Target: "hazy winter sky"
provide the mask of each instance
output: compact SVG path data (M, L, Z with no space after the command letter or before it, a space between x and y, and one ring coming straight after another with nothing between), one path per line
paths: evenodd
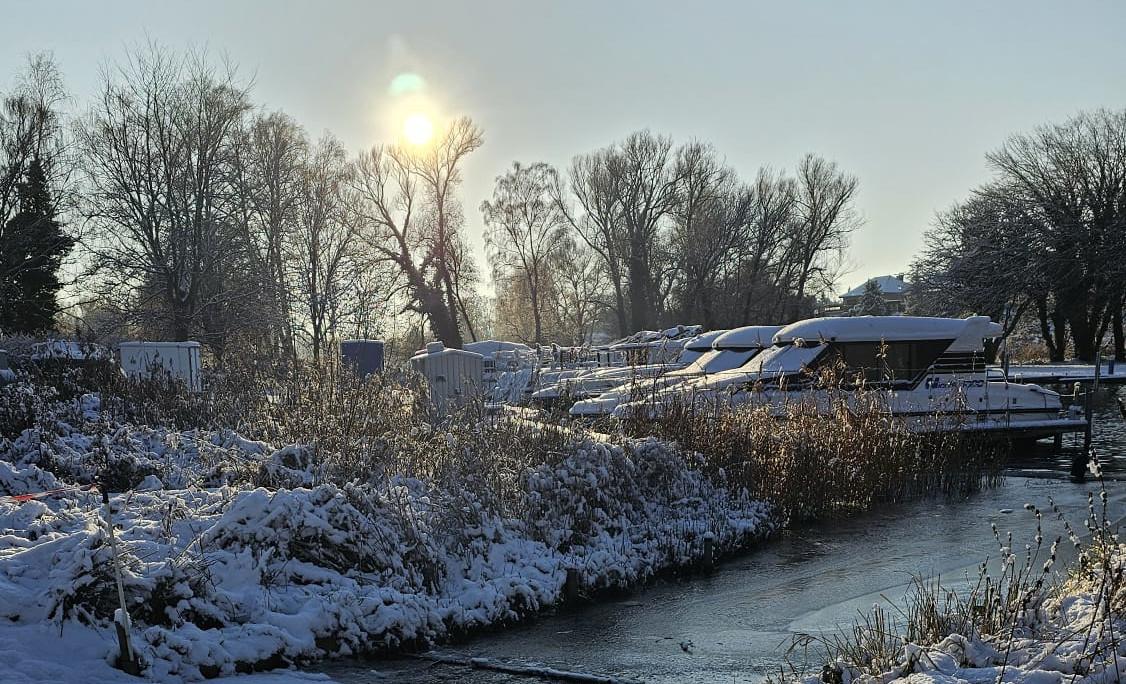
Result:
M841 292L871 277L906 269L936 211L947 207L989 177L983 156L1009 136L1090 108L1126 108L1126 1L774 2L512 2L194 0L190 2L0 0L0 84L9 84L30 52L52 50L80 107L93 99L101 67L151 39L177 49L205 45L214 54L226 53L254 83L254 103L290 113L316 138L328 129L353 151L396 138L400 105L388 92L395 75L414 71L427 81L426 95L442 116L469 115L484 131L486 143L465 165L463 194L472 241L481 245L480 203L512 162L546 161L564 168L573 156L608 145L639 129L712 143L748 181L762 165L791 169L806 151L828 157L861 180L858 207L866 222L851 240L852 271L838 284Z

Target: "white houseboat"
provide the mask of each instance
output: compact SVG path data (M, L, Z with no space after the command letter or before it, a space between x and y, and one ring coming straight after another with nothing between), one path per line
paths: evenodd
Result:
M1002 327L983 315L960 319L896 316L864 316L860 317L808 319L784 327L774 335L772 348L738 369L673 387L641 402L624 403L614 411L617 416L659 417L673 405L688 406L697 411L742 404L766 406L780 414L799 404L803 410L828 411L834 398L842 397L852 406L874 407L912 428L1004 433L1018 439L1036 439L1086 428L1082 416L1064 409L1059 394L1036 385L1011 382L996 370L987 370L986 343L1002 337Z

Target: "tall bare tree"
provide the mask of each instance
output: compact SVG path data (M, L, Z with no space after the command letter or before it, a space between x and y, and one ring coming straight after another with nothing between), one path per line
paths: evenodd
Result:
M326 134L311 153L303 165L296 208L296 227L285 244L286 278L296 285L295 299L300 309L298 321L307 339L313 359L319 360L331 342L333 333L347 317L364 268L360 225L346 211L342 195L348 182L349 172L345 150L337 140Z
M986 158L997 174L995 188L1004 190L1012 201L1018 201L1041 229L1038 236L1044 251L1039 264L1051 283L1054 312L1049 314L1060 331L1065 326L1069 329L1076 357L1092 362L1107 328L1114 325L1116 354L1126 354L1121 318L1126 277L1126 110L1116 111L1099 110L1078 115L1061 124L1045 125L1028 134L1014 136ZM1058 359L1063 353L1062 344L1053 353Z
M698 143L691 143L680 148L676 153L677 202L670 208L671 226L671 247L678 274L675 285L681 320L701 323L709 329L718 327L726 317L723 313L732 309L729 286L740 259L749 246L753 205L753 191L740 184L734 171L723 164L712 147Z
M460 165L466 156L480 147L483 141L480 130L466 117L454 122L433 141L424 147L377 146L361 154L356 163L353 209L367 231L368 246L381 258L395 265L404 276L408 309L423 314L437 337L450 347L460 347L464 341L459 320L463 318L455 275L458 268L457 260L464 257L464 240L456 191L461 179Z
M859 184L857 177L842 172L836 163L828 161L816 155L810 154L802 158L797 169L795 202L796 218L783 262L790 268L792 298L783 319L792 321L804 317L808 312L804 310L807 295L816 294L832 285L836 275L834 269L848 243L848 237L860 224L852 206Z
M250 247L251 271L259 281L262 300L262 331L267 337L261 341L276 357L295 363L297 358L293 318L292 289L286 247L297 229L300 205L307 176L305 168L311 150L306 131L292 118L280 112L260 114L237 140L237 188L234 195L246 241Z
M533 320L533 332L528 342L544 344L544 321L551 298L551 264L567 240L567 221L551 193L558 184L558 173L547 164L537 163L526 167L515 161L510 171L497 179L492 201L483 201L481 208L486 226L485 239L495 280L513 277L523 280Z
M87 208L92 232L86 244L103 283L131 300L129 308L146 326L174 339L186 339L202 330L202 315L208 304L233 303L252 293L233 291L216 276L233 271L223 264L244 254L244 245L233 226L234 142L250 108L247 87L239 83L233 66L214 67L203 54L180 55L154 45L128 53L124 64L104 72L101 96L79 128L89 189Z
M1092 362L1108 330L1113 334L1116 358L1126 358L1126 337L1122 317L1126 284L1126 111L1098 111L1080 114L1062 123L1040 126L1030 133L1013 136L986 157L995 174L991 182L974 190L971 198L940 215L927 236L926 248L913 266L921 303L990 313L1003 307L1009 321L1025 310L1034 308L1051 360L1064 360L1070 342L1076 357Z
M655 327L666 303L662 297L660 274L670 272L665 261L670 253L666 246L667 218L677 200L677 178L671 139L646 131L630 134L622 143L574 159L569 172L570 187L581 212L567 211L568 219L581 237L603 261L614 291L619 334ZM560 192L560 205L566 208Z

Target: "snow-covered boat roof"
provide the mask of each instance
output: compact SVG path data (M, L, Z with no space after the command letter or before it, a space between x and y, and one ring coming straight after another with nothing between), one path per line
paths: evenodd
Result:
M765 348L772 345L774 335L780 331L783 326L754 326L746 326L730 330L716 338L711 347L718 349L744 349Z
M634 344L657 343L667 340L682 340L697 336L703 331L703 325L678 325L661 331L642 330L612 342L607 346L614 347L625 344Z
M854 342L859 341L881 341L954 340L948 351L970 351L982 349L982 340L1002 337L1003 327L986 316L973 316L963 319L906 316L858 316L808 319L785 326L774 337L774 344L788 344L800 339L809 344L816 344L820 341Z
M692 338L685 343L684 348L690 351L705 352L711 349L715 340L728 331L724 329L702 333Z
M463 344L463 349L472 352L486 356L495 356L498 352L505 351L510 351L522 354L534 354L533 350L526 344L507 341L491 340L484 340Z

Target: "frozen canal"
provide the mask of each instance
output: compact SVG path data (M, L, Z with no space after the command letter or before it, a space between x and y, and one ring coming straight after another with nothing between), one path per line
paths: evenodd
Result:
M858 612L903 597L914 576L940 577L946 587L976 580L980 563L999 554L990 524L996 523L1002 534L1011 532L1016 549L1034 541L1035 517L1023 507L1027 503L1044 509L1046 545L1063 531L1047 510L1050 496L1080 530L1087 515L1087 495L1100 489L1096 481L1078 484L1066 480L1067 456L1058 459L1037 457L1018 463L1003 485L958 502L928 501L892 506L852 520L822 523L788 532L782 539L721 565L709 576L659 583L626 597L599 604L570 608L521 626L439 649L440 653L525 665L536 665L652 683L756 683L785 664L785 652L795 632L832 634L851 625ZM452 681L495 682L531 681L524 677L406 659L360 663L332 663L319 668L337 681L351 683L391 682L409 684ZM1112 478L1126 475L1126 423L1116 411L1102 415L1095 444ZM1112 480L1106 484L1113 518L1126 516L1126 483Z

